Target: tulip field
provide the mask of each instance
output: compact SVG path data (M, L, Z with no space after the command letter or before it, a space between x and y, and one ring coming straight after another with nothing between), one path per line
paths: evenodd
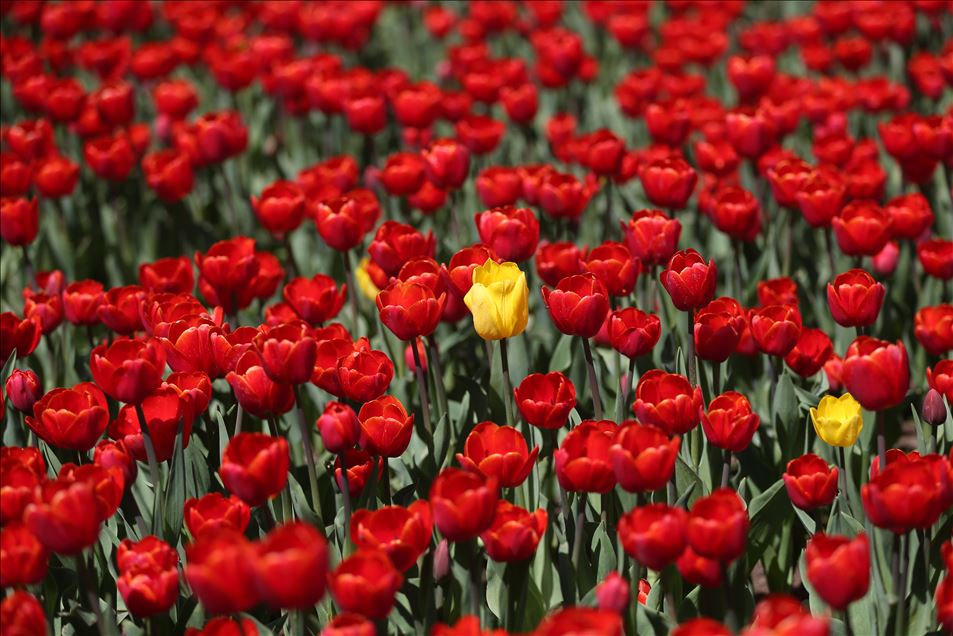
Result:
M880 0L2 0L0 24L0 636L502 636L917 636L953 633L953 0Z

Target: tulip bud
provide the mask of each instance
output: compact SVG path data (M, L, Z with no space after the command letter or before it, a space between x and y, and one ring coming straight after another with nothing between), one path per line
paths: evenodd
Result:
M34 403L42 396L42 387L36 374L33 370L22 371L17 369L7 378L4 389L14 407L22 413L32 413Z
M923 420L934 426L938 426L946 420L946 408L942 395L936 390L931 387L922 400L921 412Z
M434 552L433 571L434 581L441 581L448 576L451 570L451 564L449 552L449 543L447 539L442 539L438 544Z
M613 570L596 588L595 592L598 606L601 609L621 613L625 610L629 603L630 591L630 587L627 581L620 575Z

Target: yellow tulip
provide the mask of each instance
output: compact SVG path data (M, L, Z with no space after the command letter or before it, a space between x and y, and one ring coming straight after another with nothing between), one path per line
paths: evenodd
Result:
M810 413L813 424L818 436L824 441L832 446L847 447L854 444L863 426L861 405L848 392L839 398L829 395L824 396L816 408L811 408Z
M485 340L498 340L518 335L525 330L528 318L528 289L525 273L513 262L498 263L488 259L482 266L476 267L473 271L473 285L464 298L465 303L472 313L475 331Z
M369 258L363 258L360 262L354 273L357 286L364 296L371 300L376 300L377 296L380 291L371 279L367 271L367 267L369 263Z

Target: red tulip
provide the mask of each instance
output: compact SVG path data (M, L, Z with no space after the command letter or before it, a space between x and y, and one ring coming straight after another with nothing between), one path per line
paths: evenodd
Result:
M790 159L783 159L768 170L766 175L771 186L773 196L779 205L790 208L794 208L798 206L797 194L803 188L814 172L811 166L798 157Z
M809 510L819 507L829 505L833 502L838 490L838 468L830 466L822 459L813 453L809 453L788 462L786 472L782 475L788 495L793 505L804 510Z
M372 455L388 457L398 457L406 450L413 432L414 415L409 415L400 401L391 396L383 396L364 403L358 415L361 430L360 445Z
M733 561L741 556L745 551L749 522L748 515L743 502L736 492L727 487L716 490L709 496L696 500L691 509L687 526L686 534L689 545L699 555L726 563Z
M752 336L758 348L762 353L782 357L787 355L797 344L801 331L801 317L798 308L792 305L771 305L764 307L752 309L749 318L749 324Z
M536 636L571 636L575 634L597 634L609 636L621 636L623 632L622 617L617 613L589 607L566 607L552 613L539 624L535 632Z
M607 241L589 252L586 262L586 268L600 280L606 288L609 294L616 297L623 297L629 295L634 288L637 277L641 268L640 262L632 257L628 248L622 243Z
M35 502L27 505L24 511L24 521L29 529L47 549L65 555L77 554L97 541L101 523L94 487L90 481L83 480L71 481L59 479L43 483L38 489Z
M264 418L273 415L280 415L289 411L294 405L294 395L291 385L276 382L269 377L261 356L255 351L246 351L235 363L234 370L227 373L226 378L239 403L245 410L258 417Z
M496 478L485 478L480 474L453 468L444 468L434 481L430 490L430 500L435 526L447 540L454 542L470 540L489 528L494 518L498 498Z
M664 487L672 478L680 445L680 438L676 436L670 439L662 430L654 426L629 423L620 428L610 449L610 458L614 472L620 486L630 492L651 492Z
M540 206L547 215L555 219L565 218L573 222L577 222L587 207L596 189L592 182L583 182L571 174L552 171L542 175L539 180L536 193Z
M8 244L14 246L25 246L31 244L36 238L38 231L38 208L36 199L16 198L9 198L5 197L0 200L0 236Z
M198 535L193 543L187 544L185 550L186 556L185 577L193 592L208 613L221 614L243 612L254 606L259 601L255 583L256 578L255 563L255 548L244 536L231 529L222 529Z
M503 86L500 91L501 102L508 116L513 123L520 124L528 124L535 118L538 108L538 90L535 84L528 82L515 87Z
M480 200L486 208L514 205L522 194L522 181L519 174L515 168L507 166L492 166L481 171L474 182Z
M283 324L276 327L261 327L254 340L254 344L259 354L262 366L271 380L280 384L302 384L310 380L315 365L317 344L310 334L310 330L307 325L301 322Z
M139 284L151 292L190 293L194 286L194 276L191 262L185 257L171 257L158 260L152 263L145 263L139 266Z
M534 213L527 208L518 208L511 206L505 206L488 210L475 215L475 222L482 242L490 248L504 261L522 262L530 258L535 251L539 240L539 223Z
M140 404L153 445L157 461L163 462L172 459L177 436L181 433L184 448L189 444L194 414L190 400L179 393L174 386L164 385L154 391L143 399ZM122 441L134 457L140 461L147 461L145 440L136 408L130 404L121 408L118 415L109 427L109 436L113 439Z
M675 99L660 103L652 102L646 108L644 114L645 121L649 134L654 142L674 147L681 147L692 130L692 120L687 101L682 99Z
M853 256L872 256L877 254L891 238L891 219L876 202L868 200L858 200L847 204L831 222L839 247L843 253Z
M195 153L199 165L208 165L222 162L243 152L247 146L248 134L240 114L236 111L230 110L207 112L193 123L192 131L194 135Z
M492 152L499 144L506 131L505 123L485 115L467 114L455 123L455 130L457 138L474 154L480 156Z
M168 79L154 85L151 92L157 112L167 116L173 120L183 120L198 104L198 97L192 83L183 79Z
M953 349L953 304L943 304L931 307L924 307L917 311L914 318L914 334L917 339L930 355L939 356Z
M932 369L927 367L926 374L928 383L931 388L937 391L945 397L949 403L953 404L953 360L946 359L939 361Z
M36 598L28 592L20 590L15 590L4 598L0 604L0 620L9 634L24 635L49 633L44 608Z
M911 461L899 461L889 464L860 489L865 514L875 526L887 529L897 534L902 534L914 529L928 528L936 522L939 516L949 505L949 494L950 484L947 466L943 472L935 471L931 463L924 458L917 458Z
M767 630L771 633L800 634L815 636L822 636L830 632L829 619L825 617L816 617L803 607L797 598L781 594L772 594L767 596L756 605L749 632L758 633L758 630Z
M194 176L190 156L186 153L172 148L147 154L142 161L142 169L148 185L164 203L174 203L182 200L192 191L194 184Z
M833 219L841 210L846 193L846 187L840 175L832 170L818 170L808 178L797 192L796 197L797 204L803 216L811 227L817 228L830 226Z
M574 386L562 372L555 371L545 374L535 373L527 376L514 391L517 406L523 416L531 425L544 429L559 429L567 423L569 414L576 405L576 394Z
M351 448L358 442L360 435L360 424L357 415L350 406L336 401L329 401L326 405L323 413L317 420L316 424L325 447L332 453L339 454Z
M399 339L407 341L422 336L430 335L436 329L443 311L446 300L445 292L436 297L434 291L426 286L415 282L407 283L397 279L377 295L377 304L381 320Z
M676 250L681 231L681 225L678 220L669 218L665 213L658 210L642 210L633 214L632 218L623 228L625 232L626 242L633 256L637 257L644 263L652 267L669 262Z
M337 615L327 623L325 625L321 632L321 636L375 636L376 630L374 623L359 614L347 613L342 613ZM427 9L435 9L440 7L433 5ZM251 634L248 636L255 636Z
M53 295L43 292L34 292L27 289L23 292L25 320L20 321L13 312L3 312L0 316L0 327L5 335L0 342L0 360L5 361L13 349L17 349L20 356L28 355L38 343L40 335L50 333L63 321L63 301L59 294Z
M580 248L570 241L549 242L544 240L539 244L535 257L536 271L544 282L554 287L558 285L564 278L585 273L587 269L585 262L586 254L584 248Z
M655 425L670 435L678 435L686 433L699 424L699 412L703 405L700 387L691 387L686 377L676 374L670 374L658 369L654 369L642 375L636 388L636 399L632 410L640 422Z
M702 617L689 620L680 624L671 632L671 636L729 636L732 632L726 627L716 620Z
M80 452L86 452L94 446L105 430L109 422L109 412L106 397L96 385L87 382L79 384L70 389L62 388L53 389L37 401L33 407L33 417L28 416L24 419L26 424L43 441L55 447L71 449Z
M25 507L34 500L35 488L46 479L46 467L39 449L31 447L24 448L0 446L0 525L21 522Z
M637 507L620 518L618 524L618 532L624 551L641 564L653 570L660 571L673 562L682 554L686 545L685 535L688 515L684 509L659 503Z
M312 326L318 326L337 316L345 300L347 289L346 285L337 286L336 281L330 277L322 274L318 274L311 278L297 277L293 279L284 287L282 295L285 301L294 309L295 313Z
M561 332L571 335L578 335L584 338L590 338L596 335L605 321L609 307L607 292L605 287L597 277L592 274L581 274L563 279L553 291L544 286L542 292L543 298L553 322Z
M697 554L688 544L676 563L680 575L690 584L711 588L719 587L722 582L722 565L716 560L707 558Z
M342 466L346 466L347 482L348 491L353 498L360 495L372 474L376 472L375 480L379 480L384 473L384 458L380 457L374 458L366 451L361 449L352 449L338 455L334 465L335 480L339 490L343 491L344 485L342 475ZM376 471L373 469L376 463Z
M383 395L392 380L394 372L393 362L382 352L371 348L366 338L362 337L352 345L350 353L343 354L337 361L338 382L340 389L338 395L342 397L360 402L367 402Z
M232 437L223 453L219 473L225 486L249 506L258 507L279 494L286 485L290 460L287 440L259 433L247 433L243 432Z
M118 334L127 336L143 329L140 307L146 292L144 288L134 285L122 287L117 287L106 292L103 302L98 309L99 318L103 325Z
M833 282L827 285L827 294L828 304L835 321L839 324L846 327L857 326L870 326L875 322L880 311L885 293L885 287L880 283L875 281L871 275L862 269L854 269L838 275Z
M433 524L430 506L426 501L415 501L406 508L398 506L386 506L374 511L363 509L356 511L351 521L350 533L353 541L359 550L382 550L386 553L396 569L403 573L413 566L431 543Z
M929 275L942 280L950 280L953 276L953 240L946 240L937 238L920 243L917 248L918 257L925 272Z
M293 181L278 180L265 188L259 197L251 196L251 203L254 213L263 227L277 237L281 237L295 230L301 223L304 217L306 209L306 202L303 194L299 188Z
M41 320L38 316L30 317L21 320L12 312L2 312L0 316L0 333L3 337L0 341L0 362L6 363L12 353L16 351L19 358L25 357L34 351L39 342L42 331L42 325Z
M801 377L810 377L817 373L833 355L833 344L830 338L823 330L804 327L801 331L796 345L785 357L785 364Z
M45 158L38 163L33 174L33 183L41 195L46 198L59 198L71 195L74 191L79 178L79 165L65 157L53 155Z
M749 191L737 186L725 185L716 188L712 195L710 206L709 215L716 228L735 240L746 241L753 241L761 231L761 207L756 197Z
M338 251L345 252L358 246L362 242L364 235L372 229L379 215L379 208L374 194L370 193L365 197L356 190L348 193L342 197L330 198L319 202L314 209L313 216L318 232L328 245Z
M652 204L671 210L683 209L694 190L697 179L697 174L685 160L676 154L667 158L655 160L643 167L639 175L646 196Z
M291 609L306 609L314 606L324 595L328 564L328 550L325 536L311 525L301 521L293 521L277 527L269 532L255 547L255 583L260 597L269 607Z
M571 430L564 438L560 446L554 453L556 475L561 486L566 490L572 492L592 492L604 494L610 491L617 483L610 457L610 448L619 429L616 424L608 420L586 420Z
M117 547L116 558L119 574L116 582L117 588L126 606L133 615L140 618L147 618L166 611L174 605L179 593L178 555L172 547L154 536L147 536L137 543L125 538Z
M545 510L541 508L532 513L504 500L499 500L496 504L496 509L492 524L480 535L490 559L499 563L524 561L532 557L546 529L548 516Z
M719 297L697 310L694 320L694 336L696 352L699 358L719 363L724 362L737 349L746 326L745 311L735 299L728 297Z
M103 286L99 281L85 280L69 284L63 291L63 301L64 315L69 322L75 325L90 325L99 323L98 310L104 299Z
M89 167L98 177L110 181L122 181L127 178L136 162L136 154L129 137L124 131L119 131L110 135L104 135L85 142L83 149L84 160Z
M889 216L891 222L890 226L894 238L916 239L922 235L926 229L932 226L935 218L934 214L927 199L921 193L911 193L897 196L886 203L882 210Z
M902 402L909 388L910 376L906 349L901 341L894 344L866 336L861 336L854 340L848 348L843 361L843 380L847 389L867 411L876 411L892 407Z
M227 498L220 493L210 493L198 498L187 499L184 504L183 515L186 527L194 538L205 532L213 532L219 529L230 529L241 533L245 531L250 520L250 509L243 501L233 495Z
M397 275L400 269L405 263L413 258L422 256L433 257L434 251L434 238L431 231L425 237L411 226L402 224L395 221L387 221L379 227L372 242L368 248L371 261L380 267L388 277Z
M479 243L467 247L463 248L452 256L447 267L450 283L454 291L460 296L464 296L472 286L473 270L477 267L481 266L489 260L500 261L492 247Z
M707 264L698 252L692 249L678 252L672 256L666 269L659 274L663 286L669 294L676 308L682 311L689 311L703 306L712 300L717 282L717 269L713 261L709 260Z
M649 353L658 342L661 331L661 324L659 318L653 314L649 314L632 307L613 311L608 317L608 328L611 345L615 350L632 359Z
M861 599L867 594L870 581L870 549L866 534L861 533L854 539L821 533L817 533L808 542L805 552L808 579L821 598L835 610L845 611L850 604Z
M212 303L221 305L227 314L233 314L241 307L239 296L242 289L248 289L254 278L259 273L260 263L256 258L254 240L246 237L237 237L229 240L216 242L205 254L196 251L195 261L200 273L199 286L203 296Z
M746 397L735 391L728 391L713 399L709 405L707 413L702 412L701 417L702 427L705 431L705 435L713 445L731 452L738 453L747 448L761 421L757 414L752 412L750 403Z
M535 464L539 451L538 446L528 452L526 440L515 428L508 426L500 426L488 421L477 424L472 430L465 441L464 452L457 454L457 460L461 466L469 470L478 472L488 478L495 478L501 487L514 488L524 481Z
M433 142L421 153L425 163L425 168L428 179L441 188L458 189L468 177L470 163L470 151L462 143L452 139L438 139Z
M395 568L385 552L378 550L361 550L342 561L330 575L328 581L332 593L336 602L344 611L358 613L374 620L385 620L394 605L394 598L403 582L403 576Z
M41 583L47 574L49 559L49 554L47 550L26 526L17 523L4 526L0 531L0 586L5 588L12 587L21 587Z

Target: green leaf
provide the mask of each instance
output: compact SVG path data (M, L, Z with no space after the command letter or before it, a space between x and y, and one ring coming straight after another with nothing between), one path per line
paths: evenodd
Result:
M191 471L190 466L186 464L183 446L183 433L180 422L180 429L175 441L168 484L165 496L164 508L166 517L165 527L169 530L170 543L173 545L177 544L184 518L183 511L186 494L186 482Z
M563 334L560 338L553 352L549 362L549 370L554 371L566 371L572 363L572 357L571 348L573 337Z

